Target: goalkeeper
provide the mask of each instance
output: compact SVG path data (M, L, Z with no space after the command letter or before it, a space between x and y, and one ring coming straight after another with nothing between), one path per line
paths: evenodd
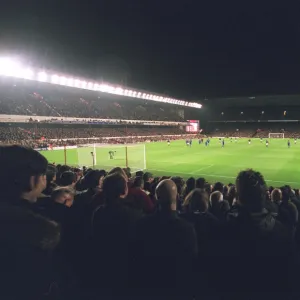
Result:
M114 156L116 151L109 151L109 155L110 159L114 159Z

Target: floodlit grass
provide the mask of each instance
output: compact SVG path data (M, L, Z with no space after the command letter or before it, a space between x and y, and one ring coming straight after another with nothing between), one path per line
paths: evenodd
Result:
M291 140L291 147L287 148L287 139L269 139L269 148L266 148L265 140L261 143L259 139L252 139L251 145L248 144L248 139L240 139L236 142L229 139L225 139L225 146L223 149L218 139L212 139L210 144L207 148L204 144L199 145L197 140L193 141L192 147L187 147L184 140L171 142L170 146L165 142L150 143L146 144L146 157L147 169L157 176L166 175L177 175L186 178L191 177L203 177L210 182L220 181L226 183L234 182L235 178L239 171L248 168L252 168L259 171L263 174L269 185L277 186L288 184L296 188L300 188L300 139L295 146L294 140ZM103 149L97 147L97 167L103 167L108 169L114 166L125 166L126 164L124 148L116 148L109 146ZM67 163L71 165L92 165L92 161L91 154L92 148L85 148L85 150L80 149L79 156L76 149L67 150ZM134 147L128 152L129 162L129 166L136 168L141 168L143 157L141 147L137 146L136 151ZM57 150L55 151L47 151L41 152L47 157L49 162L64 163L64 155L63 150ZM108 156L108 150L116 150L116 156L114 160L110 160ZM131 160L135 166L130 165Z

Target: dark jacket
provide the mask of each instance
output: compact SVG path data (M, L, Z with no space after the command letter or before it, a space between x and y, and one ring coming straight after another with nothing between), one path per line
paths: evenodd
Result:
M13 202L21 205L13 205L1 204L0 209L0 261L0 280L1 284L0 291L0 298L19 299L43 299L44 294L48 292L51 284L55 279L54 273L52 267L51 255L60 240L60 229L58 225L33 212L31 208L31 204L25 200L20 200Z
M230 210L230 206L228 201L226 200L224 200L220 202L213 206L210 206L209 208L209 212L215 216L219 221L224 221L226 220L226 216L229 210Z
M75 208L82 209L87 207L92 202L93 196L94 196L96 192L92 189L87 189L89 190L83 191L83 192L76 195L74 199L73 208Z
M266 207L264 208L274 216L276 217L278 214L278 204L270 200L266 200L265 203L264 207Z
M285 290L292 281L291 271L294 264L293 257L294 259L293 244L289 230L272 216L269 212L264 209L259 213L252 214L240 208L239 214L235 217L232 217L229 222L220 228L218 242L212 250L211 266L207 273L207 278L210 278L209 282L213 282L218 285L220 289L227 293L232 292L232 281L242 292L258 292L269 291L272 285L272 291ZM266 274L286 274L285 278L281 278L280 285L274 285L273 277ZM218 268L218 274L211 272L214 268Z
M130 232L136 222L141 216L137 211L129 208L121 203L125 200L121 199L112 204L104 206L98 207L94 213L92 220L92 243L90 257L90 264L88 267L88 271L91 276L88 280L90 285L97 288L107 289L109 293L114 290L116 286L121 287L126 285L128 269L128 249Z
M188 293L189 289L186 287L190 284L193 268L193 264L197 255L197 239L195 230L190 223L178 217L176 212L163 212L159 211L153 215L143 218L137 224L135 233L133 236L133 241L131 251L133 264L131 268L132 282L134 287L150 293L158 293L162 296L162 290L169 292L174 293L184 290ZM155 278L155 283L153 286L153 278Z
M190 213L186 213L181 215L182 219L183 218L192 224L193 224L196 231L198 244L199 255L205 255L208 250L209 253L208 247L209 242L214 238L220 225L219 221L215 216L208 212L194 212Z
M278 220L283 224L288 227L292 235L296 232L295 231L298 221L298 211L295 205L290 201L283 201L285 202L281 202L278 207Z

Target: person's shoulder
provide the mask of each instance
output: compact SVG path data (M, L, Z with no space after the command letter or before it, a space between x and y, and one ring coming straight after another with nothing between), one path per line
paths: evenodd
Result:
M172 219L174 226L175 227L184 231L194 231L194 226L187 218L183 218L176 214L177 215L174 215Z
M139 218L137 222L138 226L148 226L148 224L151 224L156 223L158 218L157 219L157 214L155 213L153 214L147 215L143 215Z
M106 216L106 217L110 216L110 217L115 219L124 220L126 219L134 222L139 220L142 216L142 214L138 211L120 203L115 205L110 206L102 205L98 207L97 208L94 212L94 218L100 218Z
M123 213L127 215L136 220L139 220L142 216L141 212L140 212L137 210L129 207L125 205L120 205L120 208L122 212Z
M0 205L0 220L7 225L6 229L10 236L10 240L15 238L22 242L26 243L41 249L52 249L56 247L60 239L60 227L57 223L46 218L41 215L37 214L32 211L28 209L16 206L8 205ZM1 236L4 232L6 231L1 231Z

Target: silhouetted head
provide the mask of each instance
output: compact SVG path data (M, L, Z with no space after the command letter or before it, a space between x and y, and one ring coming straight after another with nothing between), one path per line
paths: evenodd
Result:
M177 189L176 185L173 180L168 179L164 179L166 180L163 180L157 185L156 190L156 196L161 210L169 211L170 210L176 210L177 194Z
M262 210L264 203L265 199L265 195L267 190L266 184L264 178L261 173L255 171L251 169L244 170L246 171L241 171L238 175L236 180L237 194L239 204L251 212L258 212Z

